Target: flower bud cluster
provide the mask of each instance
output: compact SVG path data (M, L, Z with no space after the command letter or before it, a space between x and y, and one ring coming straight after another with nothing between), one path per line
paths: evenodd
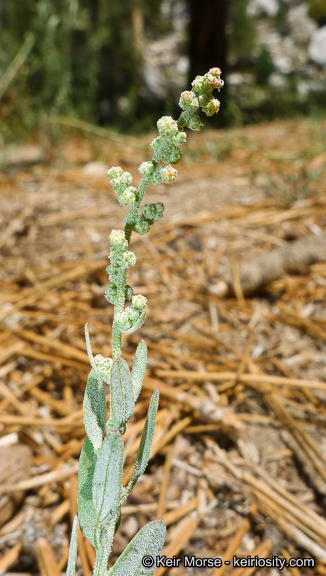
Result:
M122 230L112 230L109 238L110 244L110 259L112 266L112 271L113 275L116 271L113 269L119 266L121 266L125 268L129 268L130 266L134 266L136 262L136 257L133 252L128 250L128 243L125 237L125 232Z
M179 120L179 127L186 126L193 130L200 130L201 124L199 116L196 113L199 108L208 116L211 116L219 111L220 104L219 100L213 97L212 93L215 88L219 90L224 86L224 82L220 77L222 71L218 68L211 68L208 73L203 76L197 76L195 80L192 83L192 91L186 91L181 94L179 104L183 111Z
M178 171L169 164L165 164L161 166L157 166L158 159L155 161L142 163L138 170L149 182L155 185L166 183L166 184L175 182ZM172 143L168 143L167 139L160 140L160 137L154 140L151 144L158 153L160 160L168 161L175 163L179 161L182 155L181 151Z
M178 123L171 116L164 116L159 120L157 124L159 136L150 143L154 151L154 155L152 161L148 162L143 162L139 167L139 171L147 181L155 185L163 183L170 183L175 182L177 174L177 170L170 165L179 162L182 156L180 148L186 141L187 137L185 132L180 131ZM164 162L164 165L158 166L158 162Z
M142 208L142 213L145 219L149 221L151 223L155 221L157 221L163 217L164 205L160 202L156 202L158 203L149 204L145 204Z
M145 219L142 215L138 215L135 217L134 224L134 229L138 234L142 235L146 234L149 230L150 229L150 225L146 218Z
M140 328L144 321L147 309L146 303L148 299L140 294L132 297L132 304L120 313L117 317L117 321L121 332L126 334L130 334Z
M113 363L113 360L110 358L104 358L100 353L93 358L94 367L96 371L105 382L109 382L110 380L110 375Z
M142 215L136 215L134 221L134 225L133 227L135 231L141 235L145 234L149 231L150 227L154 222L159 220L163 216L164 206L161 202L150 204L145 204L142 208Z
M111 284L106 287L105 293L105 297L111 304L115 304L117 300L117 287L115 284ZM131 286L127 285L126 284L125 291L125 300L131 300L133 295L133 290ZM110 274L110 279L112 283L112 274Z
M136 200L137 189L131 185L132 181L132 175L128 172L124 172L121 167L112 167L108 170L107 175L114 191L117 195L120 204L125 206L130 205Z
M173 164L179 162L182 156L180 149L181 145L186 142L186 134L179 130L178 122L169 116L163 116L157 123L159 134L159 136L152 141L151 145L154 150L154 155L153 160L155 164L161 161Z
M203 76L197 76L195 80L192 82L192 86L194 94L198 97L201 95L205 95L212 96L212 90L216 89L220 90L224 85L224 81L220 79L221 71L219 68L212 68Z
M105 295L106 299L112 304L116 304L117 300L118 288L117 286L121 270L125 270L131 266L134 266L136 262L136 257L134 253L128 250L128 243L125 237L125 234L123 230L112 230L109 238L110 242L110 264L107 268L107 270L111 284L106 288ZM132 296L132 291L131 287L127 285L125 289L125 297L130 300Z

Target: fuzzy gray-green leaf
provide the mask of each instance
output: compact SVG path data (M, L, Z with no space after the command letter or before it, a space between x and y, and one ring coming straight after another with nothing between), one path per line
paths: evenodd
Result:
M104 384L103 380L97 377L95 370L92 369L88 377L84 398L83 404L84 424L87 435L96 450L101 446L105 429L106 419L106 406Z
M68 561L66 576L75 576L75 569L77 556L78 536L78 529L79 525L77 513L74 518L71 536Z
M145 424L142 435L132 476L127 487L127 493L129 494L138 479L144 472L148 462L151 450L155 430L157 410L158 410L159 392L158 386L154 391L152 395Z
M119 510L122 481L123 452L124 446L120 433L117 431L112 431L106 436L98 453L94 472L92 493L93 499L93 503L97 516L97 526L107 523Z
M94 446L94 450L98 450L102 443L105 428L106 418L106 407L104 386L104 382L96 376L95 370L91 370L87 380L83 406L85 430L88 437Z
M110 429L117 429L124 428L132 413L134 405L133 392L129 368L127 363L123 358L118 358L114 363L111 371L110 388Z
M95 530L97 515L93 505L92 496L92 488L96 459L93 446L89 439L87 438L84 443L81 453L79 462L78 483L78 514L80 526L84 535L95 548Z
M132 378L133 398L135 403L140 393L144 376L146 370L147 358L147 347L144 340L141 340L137 348L133 364L132 371Z
M160 553L164 543L166 528L162 518L151 522L144 526L136 535L121 554L113 567L108 571L108 576L151 576L154 572L156 565L155 559ZM152 556L154 560L153 566L149 567L143 566L142 561L145 556Z
M133 326L128 329L122 329L121 332L125 334L131 334L137 330L140 329L144 322L146 315L147 309L144 309L143 312L141 312L137 320L133 325Z

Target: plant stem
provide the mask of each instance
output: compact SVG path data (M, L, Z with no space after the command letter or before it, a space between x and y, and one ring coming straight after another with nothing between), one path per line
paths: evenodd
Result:
M114 318L112 334L112 359L114 360L120 356L121 356L121 334L122 334L117 321L117 316L124 310L125 296L125 291L127 270L121 267L117 284L117 302L114 308ZM134 223L141 203L149 181L143 177L139 185L137 198L131 207L125 221L125 226L124 230L126 239L129 245Z
M129 245L131 235L135 218L137 214L145 192L147 187L149 183L149 180L143 177L140 183L138 188L137 199L132 205L128 214L125 221L125 226L124 230L126 239Z
M118 324L117 319L118 314L122 312L124 308L125 298L125 291L127 270L124 268L120 268L119 275L117 285L117 302L114 307L114 317L112 335L112 359L114 360L120 356L121 356L121 331Z
M115 529L115 520L109 523L104 529L101 536L101 548L97 551L93 574L93 576L106 576L107 570L108 559L111 551L114 535Z

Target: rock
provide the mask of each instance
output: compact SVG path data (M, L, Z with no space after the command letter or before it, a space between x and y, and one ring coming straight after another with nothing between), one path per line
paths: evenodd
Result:
M253 77L252 75L248 73L244 73L232 72L227 75L227 82L228 86L240 86L245 84L249 85L253 83Z
M260 40L262 43L269 51L276 69L275 72L282 75L288 75L296 71L301 71L305 65L307 60L306 49L297 45L291 36L284 37L276 31L272 31L270 25L258 26Z
M321 66L326 67L326 26L323 26L314 32L310 40L308 48L308 56L311 61Z
M184 88L187 72L189 68L189 61L188 57L180 55L180 45L184 38L184 31L175 30L170 34L158 40L151 41L147 41L144 46L143 57L143 76L145 92L152 94L160 98L171 97L171 92L177 94Z
M269 85L275 88L282 89L286 88L287 83L285 77L281 74L277 72L273 72L268 79L268 81Z
M302 80L297 83L297 91L301 96L305 96L311 92L325 92L326 90L326 81L322 79L320 81L318 80L310 79L308 80Z
M308 44L312 36L317 29L317 25L308 15L308 10L306 4L301 4L293 7L289 10L287 18L291 36L292 36L297 44L306 45Z
M293 40L289 37L284 38L277 32L268 32L266 36L263 41L265 45L269 51L272 57L273 63L275 67L277 72L283 74L288 74L292 72L294 68L294 61L295 48Z
M276 67L281 73L285 74L289 74L293 71L293 67L290 55L285 53L282 54L280 53L273 55L273 62Z
M83 169L83 173L87 176L94 177L101 177L106 175L108 168L108 167L105 163L97 161L93 161L95 162L90 162L85 165Z
M181 56L176 63L176 69L179 74L181 74L185 75L188 73L190 66L190 61L188 57L186 56Z
M40 146L36 145L29 145L27 146L19 146L14 149L6 149L0 153L0 167L5 167L23 165L30 165L40 163L44 161L45 156L45 152Z
M278 0L251 0L248 7L248 14L255 15L261 13L265 14L270 17L276 16L279 8L279 4Z

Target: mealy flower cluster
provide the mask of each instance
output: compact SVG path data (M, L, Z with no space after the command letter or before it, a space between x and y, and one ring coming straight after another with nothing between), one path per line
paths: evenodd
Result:
M114 305L118 304L120 279L124 283L126 270L130 267L135 265L136 261L136 257L134 253L128 250L128 243L125 237L125 232L122 230L112 230L109 238L110 242L110 264L107 268L107 270L111 284L107 286L105 293L106 299ZM147 309L146 304L147 300L145 296L139 295L133 296L133 290L129 285L124 284L124 300L132 300L132 304L120 313L116 319L121 332L129 334L135 331L143 324ZM150 214L155 213L155 208L151 209Z
M202 125L199 117L196 112L200 109L208 116L211 116L219 111L220 103L218 99L214 98L212 93L214 89L220 90L224 86L224 82L220 77L222 71L218 68L212 68L203 76L197 76L195 80L192 83L192 91L186 91L181 94L179 105L183 110L178 122L179 127L186 126L193 130L199 130Z
M128 243L125 237L125 234L123 230L112 230L109 238L110 242L110 260L111 264L107 267L107 270L111 284L106 289L105 296L108 301L114 305L116 304L117 300L119 277L121 275L121 271L124 273L128 267L135 265L136 261L136 257L134 253L128 250ZM132 288L126 284L125 291L125 298L131 301L132 295Z
M147 298L139 293L138 295L132 296L132 304L125 309L118 315L117 320L120 329L122 333L128 334L132 333L141 327L145 319L146 314L147 310Z
M162 203L145 204L141 210L141 214L138 213L145 189L149 183L156 185L174 183L178 172L173 165L180 161L182 156L181 147L187 140L187 134L181 129L185 127L194 130L200 130L201 122L197 112L201 109L208 117L219 111L220 103L213 95L213 89L220 90L224 84L220 77L222 71L218 68L213 68L203 76L197 76L192 83L192 90L182 92L179 103L182 112L178 121L169 116L164 116L157 122L157 126L159 134L151 143L154 153L151 161L143 162L138 169L143 178L138 189L132 186L132 175L119 167L111 167L107 173L113 189L121 205L130 206L130 211L125 220L126 227L125 232L121 230L113 230L110 236L110 265L107 269L111 283L107 288L105 294L108 301L116 306L124 291L124 298L132 301L132 305L118 314L117 321L121 332L130 333L141 325L146 313L146 299L142 296L133 296L132 288L125 283L127 269L136 263L136 258L134 253L128 250L130 234L132 229L141 235L146 234L154 222L162 218L164 207ZM118 279L124 279L124 290Z
M121 167L113 167L108 170L107 175L114 191L117 195L120 204L125 206L133 204L135 202L136 198L137 189L131 185L132 181L132 175L128 172L124 172Z
M193 82L191 91L184 91L181 95L179 104L183 111L178 121L169 116L163 116L157 123L159 135L150 144L154 152L152 160L144 162L140 165L138 170L142 176L142 182L144 190L149 183L156 185L176 182L177 172L173 165L179 162L182 156L181 147L187 140L187 134L181 129L185 127L198 131L202 125L197 112L201 109L208 117L218 112L221 103L213 95L213 89L220 90L224 84L220 77L222 71L218 68L213 68L203 76L197 76ZM133 230L142 235L148 232L151 224L162 217L164 208L162 203L146 205L142 208L142 214L137 214L144 191L131 186L132 178L130 172L125 172L119 167L112 167L107 173L114 191L117 195L121 205L130 205L134 213L128 216L126 220Z

